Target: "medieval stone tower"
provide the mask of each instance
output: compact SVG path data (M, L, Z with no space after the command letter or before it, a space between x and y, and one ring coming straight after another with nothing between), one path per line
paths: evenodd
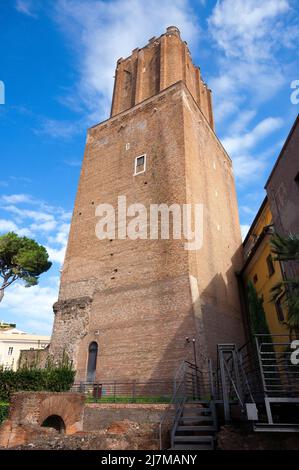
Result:
M54 305L55 319L50 350L57 358L65 349L73 359L77 372L76 380L148 380L172 378L175 370L183 359L193 359L192 343L185 340L195 338L198 363L203 357L214 356L217 342L243 342L243 330L235 272L240 268L241 259L240 250L241 240L234 180L231 161L214 133L211 92L201 79L199 68L193 65L187 45L181 40L179 29L170 26L160 38L152 38L144 48L134 50L129 58L118 60L110 118L88 130L85 153L62 275L58 302ZM100 240L96 237L95 228L97 222L96 209L101 202L117 207L119 195L126 196L127 204L139 203L148 208L150 204L190 204L201 203L203 207L203 246L196 250L185 250L183 239L136 239L112 237Z

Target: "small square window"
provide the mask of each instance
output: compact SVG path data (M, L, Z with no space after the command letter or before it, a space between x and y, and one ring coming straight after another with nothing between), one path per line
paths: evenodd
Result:
M13 347L9 347L8 350L8 355L12 355L13 351Z
M146 154L139 156L135 158L135 170L134 175L136 175L145 172L146 168Z

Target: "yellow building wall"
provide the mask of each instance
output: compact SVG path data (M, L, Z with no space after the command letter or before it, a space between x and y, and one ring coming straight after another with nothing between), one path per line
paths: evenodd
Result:
M276 284L282 280L282 273L279 261L273 261L274 265L275 271L270 277L267 264L267 257L271 254L270 245L270 236L266 234L265 238L258 249L246 270L244 276L246 284L247 286L249 279L253 284L259 297L263 296L264 301L263 305L268 326L271 334L288 334L288 328L283 323L279 321L274 303L270 301L271 297L271 288ZM257 275L257 281L255 284L254 279L255 275ZM286 313L284 308L284 318L286 319Z
M265 206L256 223L254 227L253 226L252 234L259 236L262 232L264 228L265 227L272 224L272 215L270 209L269 202L267 201Z
M253 284L259 297L263 297L264 300L263 305L268 326L271 334L288 334L288 329L278 318L275 305L271 300L271 288L283 279L280 261L273 261L275 272L270 276L268 271L267 258L271 253L270 244L271 235L266 234L260 245L250 261L243 274L243 278L245 285L245 289L250 279ZM247 247L252 251L255 243L250 240L257 240L262 233L264 228L272 224L272 216L268 200L267 199L265 205L254 226L250 228L249 246ZM286 320L287 316L286 309L283 308L284 317ZM257 282L254 282L255 275L257 275Z

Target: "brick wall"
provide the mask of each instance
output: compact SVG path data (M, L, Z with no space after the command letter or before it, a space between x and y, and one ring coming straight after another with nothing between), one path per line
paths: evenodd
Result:
M111 117L128 109L150 97L154 96L178 81L183 81L186 85L213 129L214 125L212 106L211 91L203 81L200 75L200 69L193 64L190 52L185 42L181 40L180 33L176 27L168 27L166 33L157 38L152 38L146 46L140 49L137 47L127 59L120 58L117 63L114 93L111 112Z
M244 338L235 272L241 268L241 238L233 173L231 162L213 131L210 118L201 98L202 91L191 72L191 59L181 53L185 46L176 31L171 30L156 43L154 39L144 53L144 61L151 54L151 77L159 61L161 92L146 76L142 76L141 97L139 101L129 100L130 109L124 111L118 100L129 98L131 88L125 89L120 74L116 80L112 117L89 130L63 270L58 303L55 307L55 319L50 351L57 356L65 349L70 353L77 369L76 381L86 381L89 343L96 341L98 345L96 380L141 380L171 379L182 360L193 359L192 343L186 341L186 337L196 338L198 359L216 354L216 343L225 341L243 344ZM184 250L184 240L122 239L112 237L101 241L95 235L97 204L104 203L117 207L118 195L126 196L127 204L142 203L149 210L150 204L170 204L202 203L204 212L202 249L193 252ZM147 154L147 167L144 173L134 176L135 157ZM167 43L165 56L158 61L152 48L162 45L163 41ZM140 78L131 60L132 72L136 74L135 95ZM166 88L172 75L179 81ZM171 69L175 74L167 75ZM188 68L182 69L182 62Z
M26 443L40 433L48 431L41 427L42 423L50 416L55 415L61 417L65 425L65 430L66 434L72 434L82 429L85 398L82 394L70 392L61 392L57 393L49 392L18 392L13 395L11 399L8 419L4 421L0 428L0 447L12 447Z

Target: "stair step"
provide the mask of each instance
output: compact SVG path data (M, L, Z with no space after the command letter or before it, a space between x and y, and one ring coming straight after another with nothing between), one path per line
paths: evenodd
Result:
M199 412L210 412L212 411L211 408L207 407L203 407L197 406L188 407L184 406L183 409L185 411L193 411L195 410Z
M191 401L187 401L185 404L189 405L196 404L209 405L210 407L210 401L208 400L189 400Z
M184 416L180 418L180 421L189 421L206 422L211 422L213 421L213 417L211 416L204 416L194 415L192 416Z
M255 423L254 426L254 431L257 432L299 432L299 424L285 423L275 423L271 424L267 423Z
M210 416L212 415L212 411L211 410L183 410L183 417L192 416L196 416L194 415L201 416ZM189 413L187 412L189 411Z
M210 404L206 403L187 402L185 402L184 405L184 407L188 407L193 408L191 407L204 408L209 408L211 407Z
M170 449L173 450L213 450L214 447L211 445L175 445Z
M214 437L212 436L177 436L177 434L174 438L174 442L214 442Z
M180 425L177 427L177 431L211 431L215 432L217 430L216 427L216 426L207 425L207 426L190 425L184 426L186 425Z

